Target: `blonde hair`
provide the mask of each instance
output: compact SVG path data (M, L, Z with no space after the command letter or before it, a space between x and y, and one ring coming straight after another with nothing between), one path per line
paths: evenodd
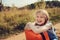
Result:
M48 19L50 19L49 16L48 12L47 11L43 9L39 9L38 11L37 9L34 13L34 17L35 17L37 13L41 13L46 15Z

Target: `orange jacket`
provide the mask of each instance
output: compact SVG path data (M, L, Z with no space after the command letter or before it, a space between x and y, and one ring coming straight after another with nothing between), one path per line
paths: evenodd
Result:
M41 34L37 34L30 30L25 30L26 40L43 40ZM44 34L46 40L50 40L47 32L42 33Z

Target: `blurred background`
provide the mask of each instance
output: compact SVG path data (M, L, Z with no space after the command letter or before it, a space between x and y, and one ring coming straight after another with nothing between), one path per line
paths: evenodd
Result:
M24 28L27 22L33 22L34 20L33 14L35 10L42 9L43 9L47 10L50 16L50 19L55 27L57 31L56 30L57 34L57 35L60 39L60 0L30 0L32 1L27 0L23 1L25 0L17 0L19 1L15 0L0 0L0 39L4 39L9 37L13 35L17 35L23 32L24 32Z

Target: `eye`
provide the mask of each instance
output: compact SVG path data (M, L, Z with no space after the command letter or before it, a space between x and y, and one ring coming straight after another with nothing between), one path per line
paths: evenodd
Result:
M39 18L39 16L36 17Z
M44 18L42 15L40 18Z

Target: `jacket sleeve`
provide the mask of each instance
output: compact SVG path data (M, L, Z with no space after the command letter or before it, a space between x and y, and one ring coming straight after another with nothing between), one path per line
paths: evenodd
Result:
M52 25L53 24L49 23L44 26L38 28L33 26L30 26L30 27L34 33L40 33L46 31L50 29Z
M30 27L30 22L28 22L25 27L24 30L31 30Z

